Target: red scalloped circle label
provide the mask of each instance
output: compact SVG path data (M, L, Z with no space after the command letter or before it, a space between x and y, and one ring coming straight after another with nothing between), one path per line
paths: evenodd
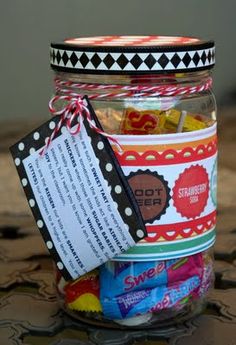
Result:
M199 216L204 210L207 204L209 193L209 179L208 174L206 170L203 166L198 165L194 165L187 168L181 173L175 183L173 190L173 199L174 205L177 211L184 217L191 218L195 218Z

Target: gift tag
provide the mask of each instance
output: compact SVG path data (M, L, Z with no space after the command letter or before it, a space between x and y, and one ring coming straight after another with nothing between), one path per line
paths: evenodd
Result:
M38 227L51 254L58 268L66 280L75 279L107 261L124 252L147 235L145 226L131 189L121 169L108 140L92 128L84 115L81 119L81 128L79 134L72 135L64 125L57 133L42 157L40 153L45 146L45 139L51 135L60 120L59 116L56 116L31 133L10 148L27 198ZM92 119L98 128L99 123L93 110L87 99L83 98ZM75 128L78 124L74 122L71 129Z

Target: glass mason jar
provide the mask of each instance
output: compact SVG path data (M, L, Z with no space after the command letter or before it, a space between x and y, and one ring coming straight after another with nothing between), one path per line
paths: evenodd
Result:
M214 280L212 247L215 239L216 195L216 103L211 87L211 69L214 64L214 43L186 37L136 36L107 36L100 37L73 39L51 45L51 65L55 72L56 88L56 95L61 96L71 94L88 96L104 131L114 136L122 147L124 153L115 152L122 169L131 187L147 228L148 236L134 247L76 280L67 281L57 272L57 289L61 306L71 315L79 320L109 327L161 327L186 320L203 310L208 292Z

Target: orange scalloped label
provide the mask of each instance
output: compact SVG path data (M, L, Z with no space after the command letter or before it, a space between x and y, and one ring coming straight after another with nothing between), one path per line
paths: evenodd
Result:
M206 250L214 244L215 238L216 210L216 203L212 196L215 192L217 148L216 125L191 132L176 133L157 135L129 135L117 136L118 141L122 145L123 153L116 153L122 169L133 191L141 211L149 235L131 250L117 257L118 260L130 261L167 259L190 255ZM154 178L159 176L159 182ZM169 200L166 202L166 195Z

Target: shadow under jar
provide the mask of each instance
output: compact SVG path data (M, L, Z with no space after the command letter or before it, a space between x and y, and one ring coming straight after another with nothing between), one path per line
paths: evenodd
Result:
M187 37L149 36L108 36L102 37L75 38L51 45L51 65L55 73L56 96L72 94L88 96L104 131L115 136L122 148L122 153L111 143L123 171L132 189L146 226L149 235L134 247L94 270L75 280L67 281L57 272L57 289L61 306L71 315L79 320L108 327L118 328L127 327L164 327L186 320L202 311L209 291L213 284L213 262L212 249L215 239L216 207L216 176L217 172L216 159L216 105L212 89L211 69L214 65L214 42Z

